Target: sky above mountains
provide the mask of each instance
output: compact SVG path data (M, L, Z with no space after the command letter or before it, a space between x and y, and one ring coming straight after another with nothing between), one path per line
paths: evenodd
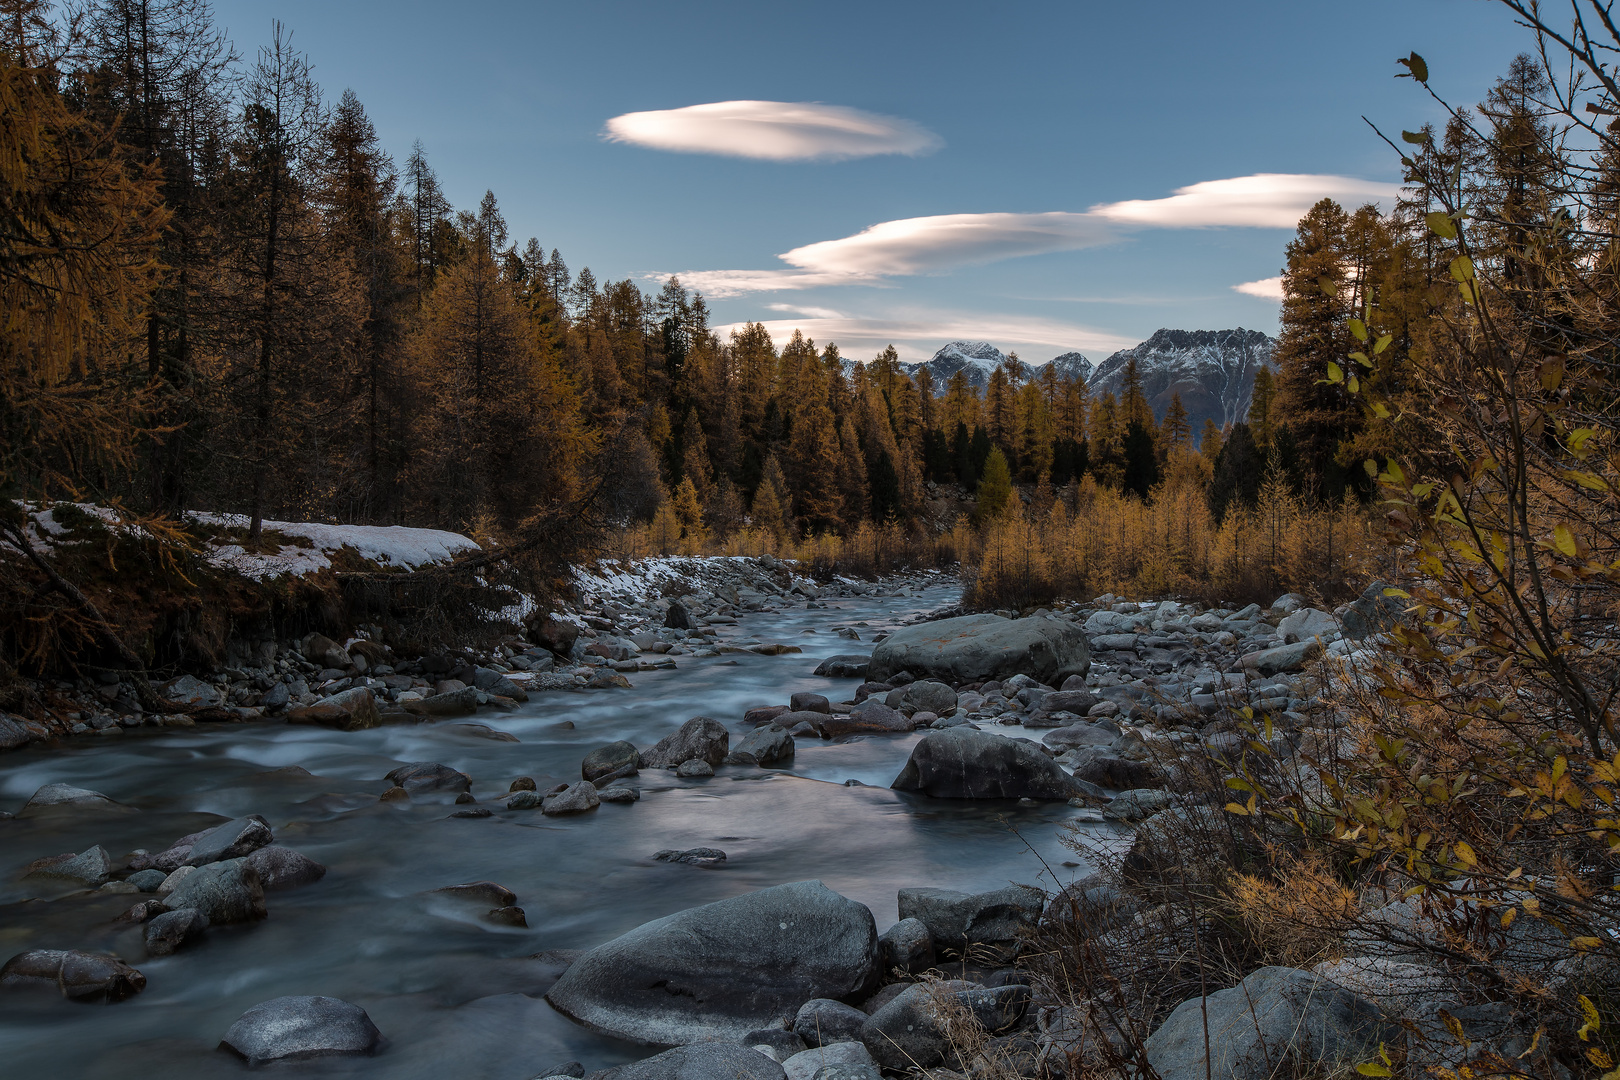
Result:
M708 296L716 326L763 320L780 342L796 327L862 361L891 341L907 360L924 360L949 339L986 339L1035 363L1075 348L1099 359L1164 327L1277 329L1276 282L1294 220L1319 197L1387 203L1399 178L1397 158L1360 117L1396 136L1444 114L1393 62L1413 49L1428 59L1432 86L1458 104L1474 103L1530 39L1488 0L1363 0L1353 5L1288 2L1035 3L543 4L507 2L334 4L303 0L219 0L215 12L245 53L268 39L272 17L286 22L332 98L351 86L365 104L387 149L401 162L419 137L455 205L473 208L487 187L497 194L515 240L533 236L600 280L632 277L653 291L672 272Z

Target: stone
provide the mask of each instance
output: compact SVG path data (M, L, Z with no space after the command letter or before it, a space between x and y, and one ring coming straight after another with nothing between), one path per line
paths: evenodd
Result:
M464 687L460 689L434 694L416 701L407 701L402 703L406 711L413 714L438 717L471 715L476 712L479 701L479 691L474 687Z
M185 878L195 871L196 867L186 866L179 866L174 870L167 874L163 881L156 890L157 895L166 896L174 891Z
M914 917L906 917L899 920L880 936L881 965L886 973L898 970L907 974L918 974L934 966L935 956L933 937L925 923Z
M1308 598L1298 593L1287 593L1277 598L1271 605L1271 610L1287 615L1296 612L1308 605Z
M729 734L723 725L710 718L699 716L689 720L677 731L640 753L640 767L652 769L673 767L689 760L700 759L712 766L721 764L729 750Z
M54 878L97 887L110 879L112 869L110 856L102 846L96 845L80 853L58 855L37 860L27 866L24 876Z
M229 821L204 832L193 841L184 862L194 866L243 857L270 844L273 839L273 832L263 817L255 814Z
M603 777L631 775L636 771L639 761L639 752L633 743L626 741L618 741L592 750L584 758L581 765L582 778L593 782Z
M153 893L159 888L167 876L163 871L155 869L147 869L131 874L126 880L137 888L141 893Z
M681 763L675 770L677 777L685 779L709 777L714 776L714 767L706 761L699 759L691 759Z
M957 694L951 687L937 681L924 679L912 682L904 687L902 701L915 712L929 712L938 715L948 715L956 710L958 699Z
M640 792L633 788L621 786L610 786L600 790L598 796L600 802L626 804L640 801Z
M418 762L399 767L386 774L385 779L404 789L413 798L425 795L443 793L453 794L469 791L472 781L466 774L442 764L430 762Z
M1321 639L1325 644L1339 637L1339 625L1331 614L1314 608L1303 608L1283 618L1278 625L1278 635L1285 644Z
M779 717L791 711L788 706L764 706L750 709L744 715L743 722L752 725L760 725L773 722Z
M799 712L806 711L825 713L831 713L831 706L829 700L823 695L805 691L791 694L789 711Z
M687 608L677 600L671 600L665 615L663 626L672 629L689 630L693 628L691 615Z
M372 690L367 687L354 687L306 706L300 706L287 710L288 723L299 724L317 724L345 731L363 730L380 726L381 719Z
M866 654L837 654L826 658L815 668L812 675L835 678L866 678L869 668L870 656Z
M1336 611L1345 639L1360 641L1391 628L1399 622L1406 610L1406 598L1397 596L1385 596L1385 589L1389 587L1384 582L1376 581L1367 587L1357 600L1342 606Z
M652 857L657 861L686 864L707 867L715 867L727 861L727 855L723 850L712 848L695 848L686 850L667 849L658 852Z
M66 950L33 950L13 956L0 969L0 988L50 991L77 1002L118 1002L138 994L145 988L146 980L142 973L113 956Z
M1067 712L1083 716L1102 699L1083 689L1072 689L1048 692L1039 701L1039 711L1046 713Z
M600 801L598 791L592 782L581 780L560 793L543 799L542 810L546 815L559 816L586 812L597 808Z
M536 1075L536 1080L546 1080L546 1078L566 1077L580 1080L586 1075L584 1065L577 1061L567 1061L542 1068Z
M578 638L580 630L579 626L571 621L559 618L552 614L547 614L531 626L531 635L536 642L551 652L566 657L571 651Z
M587 687L595 689L618 688L631 688L631 683L624 676L606 668L597 668L590 676L586 683Z
M266 917L263 887L257 873L244 857L214 863L197 868L181 879L164 900L170 909L193 908L199 911L214 925L220 925L252 921Z
M1147 819L1171 807L1174 800L1172 795L1167 791L1156 789L1131 789L1120 792L1109 803L1103 812L1108 819L1122 821L1138 821Z
M1052 685L1072 675L1085 675L1091 663L1085 632L1077 625L1054 615L1013 620L989 613L936 621L899 629L875 647L866 677L880 682L903 670L956 685L1026 674L1044 684Z
M1016 941L1021 933L1038 921L1045 905L1045 896L1039 889L1016 885L984 893L972 894L933 888L907 888L898 891L898 911L902 920L914 919L925 926L933 943L960 953L975 944L1000 945Z
M285 682L278 682L259 697L258 706L268 712L275 712L285 709L291 702L291 688Z
M788 1080L810 1080L823 1070L830 1068L858 1067L875 1070L876 1066L870 1053L864 1045L858 1041L845 1040L823 1044L803 1051L784 1060L782 1066ZM865 1016L852 1009L865 1021Z
M908 761L891 786L895 790L916 792L938 798L969 799L1025 799L1066 800L1080 793L1074 780L1032 743L977 730L968 725L928 732L914 747Z
M1145 1042L1147 1060L1162 1080L1204 1080L1209 1074L1233 1080L1266 1080L1273 1075L1277 1061L1287 1060L1312 1073L1329 1074L1376 1057L1381 1042L1397 1043L1401 1029L1382 1020L1376 1006L1321 976L1291 968L1265 967L1249 975L1238 986L1182 1002Z
M379 797L379 801L387 803L396 802L408 802L410 798L409 792L403 787L395 785L385 790Z
M796 747L792 734L775 724L756 728L745 736L725 759L728 763L751 764L763 766L792 761L795 755Z
M258 849L247 856L247 864L258 874L263 890L267 892L293 888L313 883L324 877L326 870L325 866L298 852L282 846L270 845Z
M1153 763L1108 755L1095 756L1075 767L1073 775L1076 780L1095 785L1106 789L1122 791L1164 787L1165 779Z
M855 1064L832 1064L821 1067L812 1075L811 1080L883 1080L881 1072L875 1065ZM944 1074L935 1072L940 1080L945 1080Z
M483 920L494 925L509 926L517 928L527 928L526 913L521 907L513 906L504 906L487 911L483 916Z
M1028 988L1018 985L987 988L952 981L913 984L871 1015L862 1027L861 1040L880 1067L900 1071L917 1066L928 1068L943 1061L951 1047L942 1013L945 1009L963 1008L989 1033L996 1034L1014 1027L1021 1018L1030 998Z
M312 633L302 641L300 650L308 661L325 668L346 669L351 665L351 659L347 651L335 641L319 633Z
M101 793L60 783L52 783L39 788L22 808L19 816L26 817L42 816L49 814L85 811L120 812L131 810Z
M1119 739L1119 732L1107 725L1096 723L1078 723L1050 730L1042 739L1043 744L1060 752L1085 747L1112 747Z
M860 1030L867 1019L867 1014L855 1007L832 999L816 998L802 1004L794 1018L793 1031L807 1046L814 1047L859 1039Z
M208 918L195 908L183 908L157 915L145 923L143 934L147 954L154 957L170 955L179 949L202 939L209 924Z
M648 923L585 954L563 974L545 997L561 1012L597 1033L638 1042L669 1045L712 1039L735 1040L754 1030L780 1024L810 998L856 999L869 992L877 976L877 936L872 914L865 906L829 890L819 881L804 881L760 890L690 909Z
M438 888L431 891L436 895L443 895L456 899L498 908L511 906L516 903L516 893L492 881L479 881Z
M806 1048L804 1041L792 1031L778 1027L761 1029L749 1033L738 1040L739 1044L763 1052L767 1052L772 1059L779 1062L785 1062L793 1056L802 1053Z
M769 1057L749 1047L719 1043L704 1043L695 1045L680 1046L650 1058L619 1067L603 1077L613 1080L784 1080L786 1075L781 1064Z
M1325 645L1317 639L1278 646L1246 654L1240 658L1241 667L1260 676L1270 676L1303 669L1307 663L1321 655Z
M226 1032L221 1045L254 1065L283 1060L299 1060L332 1055L362 1055L374 1053L382 1037L364 1009L343 1000L321 996L287 996L263 1002L247 1010Z
M193 708L215 708L224 704L224 697L218 688L189 675L183 675L157 688L159 696L179 706Z
M544 797L539 793L533 790L519 790L508 795L503 802L508 810L520 810L537 809L543 807Z

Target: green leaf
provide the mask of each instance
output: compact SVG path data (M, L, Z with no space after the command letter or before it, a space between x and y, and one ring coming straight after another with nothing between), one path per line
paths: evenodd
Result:
M1407 67L1409 73L1396 77L1410 77L1421 83L1426 83L1430 75L1425 61L1419 54L1413 52L1406 58L1398 58L1397 63Z
M1466 256L1460 255L1450 261L1449 268L1452 277L1459 282L1472 280L1475 276L1475 269L1471 259Z
M1349 377L1346 385L1350 393L1355 394L1359 392L1359 381L1356 375L1352 373Z
M1372 361L1362 352L1359 351L1349 354L1349 359L1355 360L1363 366L1369 368L1373 366Z
M1425 132L1411 132L1403 130L1401 136L1405 142L1416 145L1426 145L1430 143L1431 139L1429 135Z
M1371 478L1377 479L1379 471L1379 466L1376 460L1369 458L1363 462L1363 468Z
M1456 225L1450 216L1439 211L1426 214L1426 221L1431 231L1445 239L1455 239L1457 235Z
M1330 277L1324 275L1318 278L1317 283L1321 291L1327 296L1331 298L1337 296L1338 290L1338 284Z
M1375 342L1373 350L1375 355L1380 354L1389 346L1392 341L1392 335L1387 334L1382 336Z
M1368 332L1366 327L1362 320L1352 318L1348 323L1349 330L1356 339L1363 342L1368 341Z
M1344 379L1343 371L1337 363L1329 361L1327 365L1327 381L1330 383L1342 383Z
M1375 1062L1359 1064L1355 1071L1364 1076L1373 1077L1393 1077L1393 1071L1388 1067Z
M1471 305L1477 305L1478 301L1478 289L1476 283L1464 281L1458 283L1459 292L1465 302Z

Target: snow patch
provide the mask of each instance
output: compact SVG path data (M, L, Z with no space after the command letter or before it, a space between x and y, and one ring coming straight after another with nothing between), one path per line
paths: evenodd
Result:
M479 549L479 545L468 537L445 531L393 526L334 525L315 523L264 520L264 530L310 541L310 547L282 545L276 553L248 553L239 544L213 544L205 557L212 565L262 581L290 574L304 576L332 566L330 555L347 548L362 558L385 567L410 570L451 561L459 554ZM246 527L250 520L244 515L193 512L187 516L198 523L229 527Z

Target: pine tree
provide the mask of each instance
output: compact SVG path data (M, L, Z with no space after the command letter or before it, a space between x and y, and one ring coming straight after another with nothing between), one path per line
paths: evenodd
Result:
M1146 498L1158 483L1161 475L1157 451L1152 431L1137 420L1131 420L1123 442L1123 469L1121 481L1121 490Z
M1189 439L1191 431L1188 415L1178 392L1173 395L1162 425L1162 443L1168 452L1182 447Z
M978 488L975 515L978 520L985 521L999 517L1006 507L1012 495L1011 477L1006 458L999 448L992 448L986 460L984 473Z
M1205 424L1200 436L1199 445L1199 452L1213 465L1220 452L1223 442L1221 431L1215 424L1212 418L1206 418Z
M1211 512L1219 522L1224 519L1231 508L1252 508L1256 503L1265 472L1265 461L1246 423L1237 423L1232 426L1215 461L1207 498Z
M1268 452L1273 442L1274 431L1273 416L1276 393L1274 378L1270 369L1262 366L1256 371L1251 397L1251 403L1247 413L1247 421L1256 445L1264 452Z

